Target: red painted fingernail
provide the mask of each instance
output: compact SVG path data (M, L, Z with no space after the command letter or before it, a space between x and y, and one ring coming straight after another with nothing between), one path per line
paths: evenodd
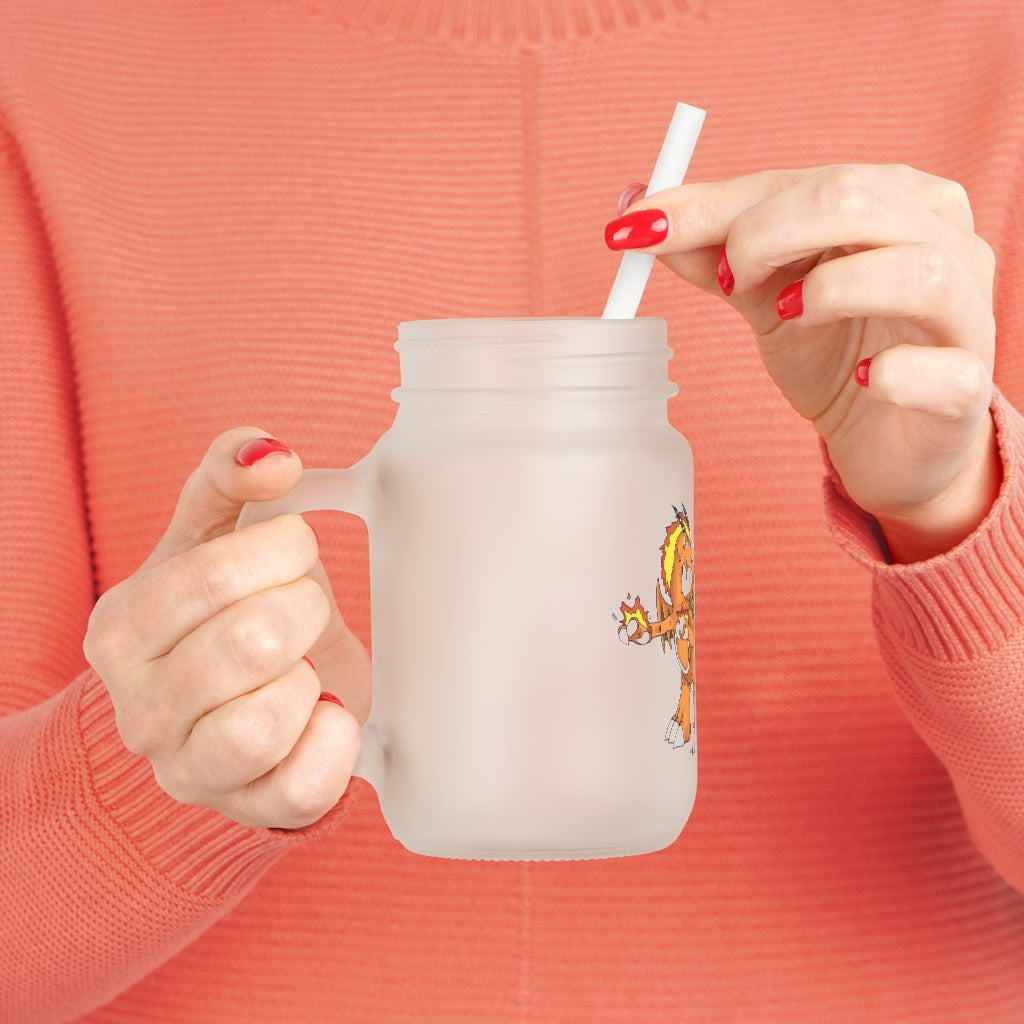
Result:
M277 453L291 455L292 451L289 447L276 439L263 437L252 440L243 445L236 455L235 459L237 464L248 469L268 456Z
M620 216L624 213L627 208L647 189L647 185L642 183L630 183L621 193L617 202L617 210Z
M317 700L330 702L344 708L343 702L335 695L326 691L322 691Z
M802 295L803 279L788 286L779 294L776 305L778 316L784 320L791 320L800 316L803 312L803 299Z
M855 379L858 385L865 387L869 384L869 370L872 359L867 358L860 361L855 368Z
M613 250L641 249L658 244L666 238L668 233L668 218L663 211L655 209L645 209L633 212L610 222L605 228L605 240L609 248Z
M302 660L306 662L315 673L316 670L314 664L308 656L302 656Z
M729 265L725 248L723 248L719 257L716 269L716 275L720 288L724 295L731 296L735 286L734 276Z

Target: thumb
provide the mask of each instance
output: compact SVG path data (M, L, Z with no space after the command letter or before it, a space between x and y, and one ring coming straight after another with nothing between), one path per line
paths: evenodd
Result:
M302 469L301 461L288 446L255 427L242 427L225 432L213 441L203 459L184 485L169 527L145 564L158 564L232 530L245 502L270 500L284 495L298 482Z

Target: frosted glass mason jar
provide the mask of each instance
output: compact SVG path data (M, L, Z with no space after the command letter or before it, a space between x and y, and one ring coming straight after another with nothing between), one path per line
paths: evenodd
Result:
M283 500L247 506L239 525L285 512L336 509L362 516L369 529L374 700L356 772L375 786L388 827L405 847L420 854L477 859L579 859L637 854L661 849L676 840L693 806L696 788L692 456L686 441L668 422L666 400L679 390L668 380L669 349L664 320L526 319L421 320L399 326L400 379L394 423L365 458L351 468L310 470Z

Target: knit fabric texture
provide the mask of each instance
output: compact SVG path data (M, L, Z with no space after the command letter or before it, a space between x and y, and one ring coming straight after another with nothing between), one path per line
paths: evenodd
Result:
M273 1022L635 1022L1017 1024L1024 1019L1024 432L1024 265L1016 242L1024 197L1024 8L1017 3L686 0L408 0L310 0L40 3L0 0L0 431L4 439L0 515L0 1020L12 1024L269 1024ZM579 863L483 863L415 857L391 838L370 788L359 782L321 823L297 832L246 829L208 810L175 804L120 742L105 685L86 666L81 643L95 597L135 571L163 533L183 482L217 433L247 423L289 443L309 466L348 466L368 452L394 416L396 323L431 317L600 314L618 263L600 238L623 186L648 174L676 100L709 111L689 179L715 180L766 168L897 161L962 182L971 197L978 231L997 252L997 423L1005 473L1001 496L982 528L950 554L912 566L887 566L874 522L850 503L809 426L791 410L764 372L748 328L728 306L655 266L640 312L667 319L678 385L669 416L695 449L700 777L696 810L678 842L656 855ZM351 516L314 519L342 614L370 644L366 530Z

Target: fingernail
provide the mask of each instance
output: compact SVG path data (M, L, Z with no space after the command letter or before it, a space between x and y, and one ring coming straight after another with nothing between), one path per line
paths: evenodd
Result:
M872 359L867 358L860 361L855 368L855 379L858 385L865 387L869 384L869 370Z
M647 189L647 185L642 183L630 183L621 193L618 199L617 206L617 210L620 216L624 213L627 208Z
M276 439L263 437L252 440L243 445L236 455L235 459L237 464L245 468L249 468L268 456L277 453L291 455L292 451L289 447Z
M729 265L725 248L723 246L716 268L716 275L720 288L724 295L729 296L731 295L735 286L734 276Z
M800 316L803 312L803 300L802 296L803 280L799 280L788 286L779 294L776 305L778 316L784 320L791 320Z
M663 241L668 235L668 218L663 211L655 209L646 209L633 212L610 222L605 228L605 240L609 248L616 251L647 248Z
M308 656L302 656L302 660L306 662L315 673L316 670L314 664Z
M317 700L330 702L344 708L343 702L335 695L326 691L322 691Z

